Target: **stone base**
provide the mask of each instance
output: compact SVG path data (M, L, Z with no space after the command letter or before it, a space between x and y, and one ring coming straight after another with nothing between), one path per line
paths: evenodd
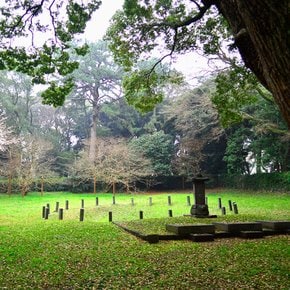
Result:
M215 233L215 229L214 225L210 224L185 224L187 225L179 224L166 224L166 230L169 232L171 232L177 235L181 235L198 234L213 234Z
M260 221L256 221L262 223L262 227L266 229L269 229L275 231L283 231L290 230L290 221L268 221L262 220Z
M202 234L191 234L189 238L191 240L195 242L203 242L214 241L214 236L213 234L209 234L206 233Z
M240 237L246 239L255 239L262 238L264 237L264 233L261 231L241 231L240 233Z
M199 218L217 218L217 215L213 215L203 216L199 216L187 214L188 215L182 215L186 217Z
M205 217L209 216L208 204L207 206L206 204L202 205L196 204L191 207L190 215L191 214L193 216L197 217L201 216L199 217Z
M233 233L239 233L242 231L257 231L261 232L262 230L262 224L258 222L235 222L231 223L219 222L214 222L215 227L216 231L219 231Z

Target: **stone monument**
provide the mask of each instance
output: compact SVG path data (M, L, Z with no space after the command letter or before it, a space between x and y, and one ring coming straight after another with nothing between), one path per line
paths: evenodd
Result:
M191 208L190 214L195 217L212 217L209 214L208 206L205 201L205 181L209 180L209 178L204 177L200 174L199 174L193 179L194 185L195 192L194 190L195 203Z

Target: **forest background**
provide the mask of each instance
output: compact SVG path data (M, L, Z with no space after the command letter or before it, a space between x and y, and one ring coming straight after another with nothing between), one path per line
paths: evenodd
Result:
M222 67L199 79L193 89L176 69L169 68L168 64L155 66L163 96L151 112L141 113L127 103L128 97L128 81L126 86L126 71L114 61L107 42L102 40L89 45L89 52L84 56L74 55L73 60L79 63L79 68L72 73L75 80L75 85L62 107L54 108L43 104L40 95L32 84L30 77L20 73L3 70L0 75L1 121L1 162L2 190L10 193L20 190L24 196L32 187L43 191L45 185L61 190L63 186L70 186L75 190L96 192L97 187L115 192L117 188L127 190L146 188L178 180L179 186L183 187L197 174L211 175L214 180L230 174L244 177L256 173L286 173L272 176L271 183L281 179L282 187L289 182L289 132L271 95L257 80L251 72L243 66L235 54L226 53L222 44L215 56L223 63ZM161 76L165 69L174 75L174 80L163 84ZM159 61L151 58L138 65L142 68L151 67ZM132 103L136 107L141 106L136 97ZM222 178L222 184L230 179ZM124 82L127 92L123 92ZM264 182L265 178L259 177Z

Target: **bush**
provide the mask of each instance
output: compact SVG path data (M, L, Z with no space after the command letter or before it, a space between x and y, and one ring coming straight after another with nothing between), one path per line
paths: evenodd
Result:
M283 191L290 192L290 172L286 172L282 173L265 173L250 175L225 175L219 176L218 184L222 187L234 188L239 189L255 190L274 191Z

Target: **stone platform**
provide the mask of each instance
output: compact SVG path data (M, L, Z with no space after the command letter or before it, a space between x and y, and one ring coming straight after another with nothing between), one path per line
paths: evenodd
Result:
M171 232L177 235L181 235L198 234L214 234L215 232L215 228L213 224L190 224L186 225L180 224L167 224L166 226L166 230L169 232Z

